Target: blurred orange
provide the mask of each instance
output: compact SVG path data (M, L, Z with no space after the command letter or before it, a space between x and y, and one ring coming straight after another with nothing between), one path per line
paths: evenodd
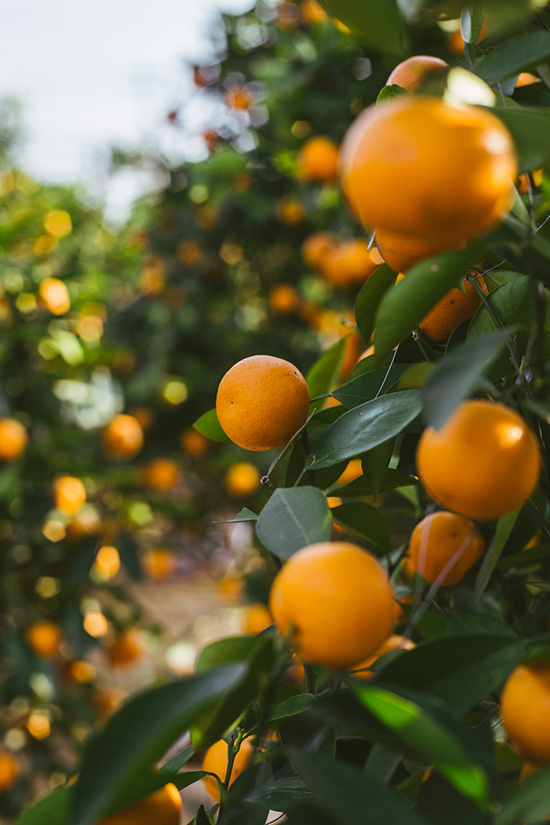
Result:
M180 437L180 443L181 449L193 458L199 458L203 456L208 452L210 445L210 440L197 430L192 427L183 431Z
M339 147L332 141L324 136L315 136L308 139L301 148L298 154L298 177L322 183L335 181L338 175L339 163Z
M144 551L141 557L142 566L145 573L148 578L159 581L171 578L175 572L177 567L177 558L174 552L166 548L158 547L160 548L152 548Z
M147 259L142 270L139 285L142 292L146 295L151 295L158 294L164 288L166 271L164 261L161 256L152 256Z
M243 608L243 629L245 633L256 635L272 625L274 621L266 605L259 603L247 605Z
M237 462L229 467L224 476L223 480L224 486L231 495L237 498L243 498L251 495L259 489L261 476L257 467L249 462Z
M97 691L94 697L93 703L100 721L103 722L113 714L121 705L128 696L127 691L120 687L114 686L106 686Z
M134 417L138 421L141 426L143 431L145 432L153 426L154 420L154 415L150 408L143 406L130 409L127 413Z
M0 750L0 793L10 788L18 779L21 770L19 760L10 752L6 750Z
M65 210L53 210L47 214L43 221L43 225L46 232L57 239L61 239L69 235L72 230L72 222L69 213Z
M291 198L287 198L279 200L277 207L278 215L281 222L286 225L296 225L302 223L308 215L303 204L298 200Z
M41 305L54 315L62 315L69 311L71 305L67 287L62 281L56 278L49 277L41 281L38 291Z
M324 277L337 288L347 288L353 285L362 283L367 280L370 276L384 261L376 247L369 248L368 241L361 239L352 239L342 243L336 248L326 252L321 267L321 271Z
M182 240L178 245L176 254L179 262L186 266L192 266L198 262L202 257L202 249L200 245L197 241L189 240Z
M109 457L122 460L132 458L140 452L143 446L144 437L142 428L138 420L134 417L127 414L119 414L111 420L103 432L103 443L105 450Z
M307 266L315 270L321 270L326 256L336 250L338 246L337 238L333 233L320 231L310 234L305 240L302 245L301 251L302 257Z
M157 458L150 462L150 464L146 467L144 475L146 484L152 488L159 491L166 491L171 489L179 483L180 479L180 468L175 460L168 458Z
M63 637L59 626L52 621L45 620L35 622L28 626L25 631L25 636L30 646L36 655L45 658L52 658L57 655Z
M314 24L325 22L329 19L327 14L316 0L304 0L300 5L300 12L302 19L305 23Z
M114 667L126 667L137 664L143 658L145 651L144 643L142 634L135 628L129 628L121 633L117 639L109 644L107 648L107 657L110 663Z
M82 481L78 478L71 476L62 476L55 479L53 483L55 503L56 508L69 515L75 515L86 501L86 490Z
M300 297L295 287L289 284L276 284L270 291L268 295L268 302L271 309L274 313L283 315L292 313L299 307L300 301Z
M28 442L27 432L23 425L15 419L6 417L0 419L0 461L7 462L15 461L26 449Z

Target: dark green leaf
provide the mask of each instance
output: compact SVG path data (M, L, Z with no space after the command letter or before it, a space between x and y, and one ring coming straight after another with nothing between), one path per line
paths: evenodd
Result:
M398 7L396 0L369 0L368 4L355 2L355 0L321 0L321 4L328 12L346 25L364 41L378 50L390 52L392 54L402 55L406 52L407 38L405 22Z
M375 354L377 359L383 359L419 324L432 307L465 277L469 269L479 258L482 251L480 245L469 249L452 252L429 259L413 267L402 281L384 295L376 312L374 338Z
M390 461L392 457L395 444L395 438L392 438L369 451L362 457L362 465L363 473L368 483L373 495L374 499L377 500L387 472Z
M378 509L364 502L349 502L332 509L333 518L339 525L363 538L368 545L379 551L387 550L389 543L389 529L385 518Z
M550 780L550 768L547 767L530 776L519 788L512 792L505 802L502 808L496 815L494 821L495 825L516 825L516 823L538 823L545 819L550 813L550 795L548 791Z
M463 39L467 43L478 43L483 25L486 11L484 5L474 7L467 7L463 9L461 16L461 31Z
M377 309L380 302L385 293L393 286L397 275L391 268L384 264L377 269L364 284L357 298L355 306L355 314L357 326L365 344L369 344L374 328L374 322Z
M269 726L280 724L290 718L299 715L310 708L314 702L313 694L305 693L288 698L275 707L269 719Z
M258 519L258 515L248 508L244 506L239 512L235 518L221 521L216 521L213 523L232 523L253 522Z
M14 825L68 825L69 822L68 815L70 787L61 787L50 793L41 797L24 810Z
M427 825L426 821L413 809L412 805L399 796L392 790L381 785L366 774L351 766L334 760L324 753L313 753L293 748L288 751L293 765L302 780L335 820L343 825L380 825L380 823L399 823L399 825Z
M490 85L514 76L528 68L535 66L539 62L545 62L550 56L550 33L546 31L536 31L524 32L499 44L498 48L492 50L478 62L474 69L475 73Z
M375 398L382 388L383 394L396 384L409 367L409 364L395 364L390 367L384 367L369 373L362 374L333 391L332 395L346 407L350 409Z
M218 443L227 444L231 443L231 440L227 437L220 424L217 415L216 409L212 409L204 414L194 422L193 427L204 436Z
M71 795L71 807L70 820L72 825L91 825L103 815L129 804L164 784L166 780L161 774L153 774L151 769L178 737L195 724L204 719L207 714L230 694L241 690L248 680L249 672L245 665L237 664L182 679L145 691L126 702L89 743L83 759L78 781Z
M439 429L456 408L472 391L488 366L500 351L510 334L510 330L499 330L482 337L476 338L454 348L445 358L440 360L431 371L422 389L423 415L428 425Z
M476 598L479 600L485 589L505 547L517 520L520 510L516 510L499 518L493 538L486 552L477 576L475 589L476 593Z
M324 494L316 488L308 486L277 489L260 514L256 526L257 535L266 548L280 558L288 558L299 549L313 543L330 540L332 529L330 510Z
M343 460L355 457L387 441L404 430L419 414L421 407L420 390L409 390L385 395L361 405L347 412L331 425L319 440L313 453L308 460L308 465L317 469L330 466Z
M329 393L336 383L343 359L347 342L347 335L336 342L324 352L308 371L306 378L310 393L312 399Z
M293 776L288 778L278 779L270 782L266 784L246 795L244 801L253 804L258 804L265 808L278 811L285 813L303 802L311 799L311 793L307 788L303 781L298 777Z
M550 112L535 109L495 107L492 111L502 120L512 135L518 156L519 172L524 173L543 166L550 157L550 142L548 138L550 127ZM549 37L549 33L539 33Z

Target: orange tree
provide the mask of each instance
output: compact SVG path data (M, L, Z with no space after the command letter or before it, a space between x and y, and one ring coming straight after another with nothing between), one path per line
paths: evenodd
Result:
M311 4L283 4L275 13L263 6L227 26L236 43L224 67L198 67L196 78L248 119L211 138L223 146L190 173L188 202L175 185L167 195L156 241L174 251L174 222L188 215L203 232L224 231L205 251L222 250L222 277L234 278L235 301L249 277L256 311L269 294L249 262L263 260L278 268L276 229L282 224L289 240L284 282L294 273L299 289L317 291L324 282L295 272L308 204L321 205L317 228L337 235L318 247L321 272L346 231L376 241L379 232L407 254L404 278L386 263L373 270L356 297L355 324L367 353L337 385L346 342L336 343L306 372L311 404L306 422L297 414L294 434L279 452L266 452L265 486L272 495L260 511L244 508L234 519L251 523L273 582L270 603L275 625L262 633L217 640L200 651L193 675L153 688L130 700L86 742L76 782L39 800L20 817L20 825L49 821L80 825L125 820L168 782L182 789L206 776L214 802L197 810L194 823L264 823L279 811L291 823L473 823L499 825L542 821L550 812L548 796L548 550L548 283L547 183L533 172L548 162L550 15L544 2L341 2L323 1L339 19L338 30ZM461 315L446 341L428 340L420 329L426 315L466 277L481 301L471 320ZM245 222L239 212L217 213L212 194L227 162L238 164L254 203ZM314 145L313 159L298 151L308 127L342 145L342 189L363 227L354 229L325 173L333 158L326 143ZM385 79L408 54L434 51L453 67L427 74L413 93ZM268 380L255 386L248 444L258 445L258 411L267 423L289 422L289 405L278 407ZM231 361L220 334L211 338L210 408L222 376L245 351ZM228 440L213 409L200 417L195 426L212 440ZM300 369L309 365L288 333L275 353ZM453 56L445 36L459 17L464 56ZM273 164L262 155L262 140L274 132L282 148ZM296 82L284 98L287 65L277 61L293 56ZM165 753L187 731L191 744L167 762ZM304 683L288 682L286 673L303 656ZM362 472L346 483L339 481L348 462L360 460ZM322 74L322 58L324 37L336 49ZM246 376L236 391L240 402L252 385ZM432 515L454 512L444 530ZM363 83L370 59L380 67ZM263 94L267 113L251 111ZM368 679L352 673L363 666L373 670ZM404 643L388 643L396 627ZM188 236L180 255L194 251ZM239 430L248 430L245 408ZM223 394L224 410L235 400Z

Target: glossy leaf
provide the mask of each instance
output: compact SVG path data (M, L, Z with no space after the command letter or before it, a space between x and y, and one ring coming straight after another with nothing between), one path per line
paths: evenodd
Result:
M356 300L355 311L356 323L365 343L368 344L374 330L374 324L377 308L384 294L394 285L397 275L390 267L385 264L377 269L363 285Z
M245 796L244 801L248 803L261 805L262 807L286 813L305 801L311 799L311 793L301 778L294 776L278 779L272 781L258 788Z
M387 549L389 544L389 529L385 518L378 509L364 502L357 501L342 504L332 510L333 517L337 524L361 537L369 546L380 551Z
M383 367L375 371L363 374L344 384L331 394L348 409L355 407L374 399L378 394L384 394L395 385L411 365L405 364L394 364L390 367Z
M550 144L548 137L550 126L550 112L535 109L504 107L499 106L491 110L501 119L508 129L512 136L518 157L519 172L523 173L543 166L550 158ZM544 33L547 38L549 33Z
M395 438L392 438L369 451L363 456L362 463L363 473L372 492L375 501L377 500L383 484L395 446Z
M310 369L306 375L306 379L312 399L330 392L337 380L345 352L347 341L347 335L337 341L323 353Z
M332 529L330 511L324 494L316 488L308 486L290 488L281 488L277 489L260 514L256 526L256 531L259 539L268 550L280 558L286 559L298 550L312 543L330 540Z
M485 555L477 576L475 588L476 598L480 599L489 582L490 578L496 567L517 520L520 511L516 510L499 518L494 535Z
M429 259L413 267L402 281L384 295L376 312L374 340L376 360L385 358L401 341L415 329L429 311L451 288L455 287L479 258L481 251L481 247L473 247L466 250L456 251Z
M463 9L461 16L461 31L463 39L467 43L478 43L485 17L486 11L484 6L468 7Z
M231 444L230 440L226 435L221 426L218 419L216 409L212 409L205 413L198 419L194 422L193 427L203 435L213 441L224 444Z
M545 62L550 56L550 34L546 31L536 31L524 32L515 37L511 38L500 44L498 49L493 49L476 64L474 72L490 85L514 76L540 62Z
M499 330L492 333L469 341L454 348L445 358L440 360L431 371L422 389L423 415L427 424L439 429L460 403L466 399L484 373L488 365L493 361L504 346L506 340L510 335L510 330Z
M331 425L317 443L314 453L308 458L308 465L316 469L327 467L344 460L358 456L379 445L401 432L417 417L421 408L421 399L419 390L409 390L383 396L358 406L342 415L335 423Z
M419 483L417 479L400 470L388 469L380 486L379 493L389 490L418 485ZM343 498L350 497L375 495L366 478L362 476L343 486L335 488L331 491L331 495L338 496Z
M68 815L70 788L66 787L61 787L46 795L39 798L26 808L14 824L16 825L68 825L69 821Z
M516 825L516 823L538 823L545 819L550 813L550 797L548 790L550 779L550 768L546 767L531 776L517 789L508 796L502 808L496 815L494 821L495 825Z

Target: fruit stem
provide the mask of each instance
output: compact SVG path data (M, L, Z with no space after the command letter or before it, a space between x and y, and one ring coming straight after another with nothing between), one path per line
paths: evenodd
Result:
M304 669L305 682L304 686L305 692L314 695L316 686L316 675L314 670L312 666L308 664L304 664Z
M425 360L429 363L433 363L433 351L430 355L426 341L419 329L414 329L412 333L413 340L415 341L421 352Z

